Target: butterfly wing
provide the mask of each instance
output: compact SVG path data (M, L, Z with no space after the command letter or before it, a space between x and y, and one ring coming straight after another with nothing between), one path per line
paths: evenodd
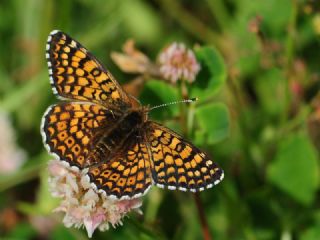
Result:
M194 192L203 190L206 188L210 188L220 182L223 178L224 174L222 169L217 166L208 156L193 145L185 140L179 135L171 130L155 122L147 122L147 139L152 157L151 166L152 176L154 183L158 186L163 188L166 187L171 190L178 189L184 191L190 191Z
M131 106L130 99L110 73L102 67L102 66L94 56L85 48L66 34L58 30L54 30L50 34L47 41L46 56L49 69L50 80L53 91L59 98L86 101L97 103L105 106L114 108L115 107L125 108Z
M147 145L145 144L140 136L134 134L128 140L122 151L114 156L110 161L103 161L97 165L89 168L88 175L91 183L101 192L106 194L109 198L118 199L128 199L140 197L146 193L150 188L152 184L150 164L150 155L148 152Z
M63 102L56 105L53 105L48 108L42 119L41 131L44 143L50 153L57 156L61 160L68 162L72 166L83 167L87 165L96 162L95 158L91 154L95 151L96 146L102 135L106 133L106 129L111 130L118 120L119 122L120 115L103 107L103 106L91 103L71 102Z

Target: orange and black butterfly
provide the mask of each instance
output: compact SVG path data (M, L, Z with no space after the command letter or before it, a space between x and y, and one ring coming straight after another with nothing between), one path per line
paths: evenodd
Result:
M54 93L63 101L49 107L43 116L41 130L44 142L49 152L65 163L80 170L88 169L87 175L94 188L108 197L115 199L127 199L139 197L146 193L152 185L173 190L197 192L218 184L223 178L223 170L216 165L206 154L175 132L159 124L148 119L149 108L141 105L135 98L127 94L109 72L104 68L100 62L79 43L63 32L55 30L51 32L48 38L46 50L46 57L49 70L50 82Z

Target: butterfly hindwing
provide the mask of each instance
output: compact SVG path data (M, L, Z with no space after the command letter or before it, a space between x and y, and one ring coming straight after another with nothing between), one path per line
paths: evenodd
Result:
M156 185L163 188L165 187L172 190L177 189L184 191L190 191L194 192L203 190L219 183L223 177L223 171L208 156L193 145L171 130L155 122L149 122L147 128L147 137L152 157L152 178Z
M102 106L91 103L69 102L63 102L59 104L50 106L47 110L43 117L42 122L41 130L45 146L47 146L48 151L58 156L58 158L69 163L72 166L83 167L89 163L91 158L90 155L101 136L104 132L106 127L111 128L118 119L115 113L108 110Z
M67 34L56 30L51 32L48 38L46 56L49 69L50 80L53 91L58 96L62 98L93 102L110 107L115 107L126 108L130 107L130 99L110 73L102 67L98 60L79 43L71 38Z
M139 197L146 193L152 185L150 162L150 155L148 152L147 146L140 137L132 137L119 153L109 160L105 160L101 159L102 164L98 164L89 168L88 175L92 183L109 197L116 199L127 199Z

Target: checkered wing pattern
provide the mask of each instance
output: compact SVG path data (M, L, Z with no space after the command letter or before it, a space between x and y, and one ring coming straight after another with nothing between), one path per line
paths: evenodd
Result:
M104 161L100 164L89 168L88 176L95 187L108 196L108 197L116 199L127 199L139 197L146 193L152 185L150 163L150 156L148 152L147 145L138 137L134 137L129 139L127 144L120 153L116 154L110 161Z
M102 66L98 61L86 48L63 32L55 30L51 32L48 38L46 56L49 69L50 80L53 91L58 97L77 100L93 102L106 106L114 108L116 107L125 108L131 106L130 99L110 73L102 67Z
M184 191L188 191L195 192L204 190L206 188L210 188L220 182L223 178L223 170L216 165L208 156L193 145L171 130L155 122L149 122L147 128L148 130L147 137L152 157L151 165L153 182L159 187L173 190L178 189Z
M139 197L146 193L153 184L164 188L195 192L209 188L219 183L223 177L223 171L204 153L171 130L155 122L147 121L146 107L141 107L137 100L125 93L117 82L108 71L104 69L95 57L91 54L79 43L60 31L52 31L48 37L46 57L48 64L51 85L54 93L65 101L49 107L42 119L41 131L45 145L49 152L53 154L59 159L78 169L88 171L87 176L94 187L107 196L114 199L127 199Z
M47 147L48 151L52 153L62 160L68 162L71 166L84 167L89 164L93 164L96 160L92 154L95 150L97 144L101 137L105 133L105 129L109 127L109 128L117 122L118 118L115 113L108 110L102 106L90 103L64 102L59 104L50 106L47 111L43 116L41 130L45 146Z

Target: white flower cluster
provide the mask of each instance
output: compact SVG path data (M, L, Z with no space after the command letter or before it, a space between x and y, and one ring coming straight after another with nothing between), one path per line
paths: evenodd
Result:
M10 120L8 116L5 112L0 111L0 167L0 174L7 174L11 173L15 171L22 165L25 160L25 152L19 148L17 146L15 142L15 135Z
M192 50L186 48L184 44L175 42L170 45L162 51L159 55L158 60L160 64L160 71L164 78L172 82L172 83L176 83L179 79L183 79L188 81L191 83L194 81L196 76L200 69L200 66L196 59L194 54Z
M59 207L58 207L53 211L66 213L65 214L63 222L66 227L74 227L79 228L83 226L86 228L89 237L91 238L93 233L97 228L101 231L109 230L109 223L114 227L118 225L122 225L122 219L126 214L132 210L142 214L141 210L139 208L142 204L140 199L123 200L119 201L115 200L111 200L107 198L102 194L96 192L91 188L91 184L86 176L87 170L83 170L81 171L69 166L64 162L57 160L51 160L48 167L50 176L49 181L50 190L53 196L61 198L62 200Z

